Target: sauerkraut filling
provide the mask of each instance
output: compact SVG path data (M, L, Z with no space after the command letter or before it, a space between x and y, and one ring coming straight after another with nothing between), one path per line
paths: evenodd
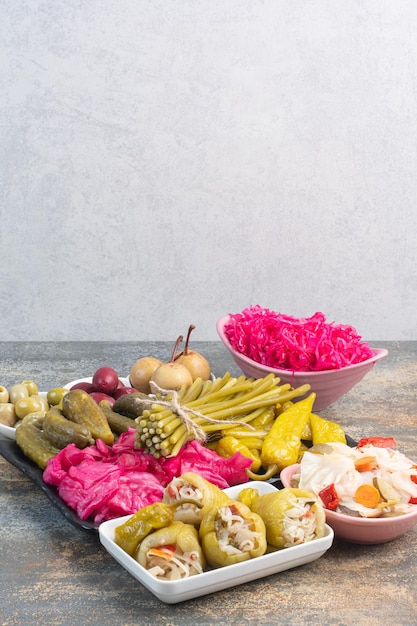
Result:
M175 478L170 482L166 492L172 500L193 499L201 503L203 499L203 494L201 490L187 481L180 480Z
M290 547L294 545L298 545L312 540L316 537L317 517L316 513L312 507L315 502L306 498L299 498L293 507L285 511L284 516L282 534L284 541L284 547Z
M219 508L215 523L215 530L219 546L227 555L239 554L251 551L255 549L262 534L254 530L252 521L244 518L238 513L236 507L232 506L224 506Z
M149 573L157 578L165 580L178 580L202 573L203 569L200 560L199 555L196 551L186 552L182 552L178 547L165 545L159 547L149 549L147 556L147 569Z
M179 520L186 520L193 523L197 523L200 519L199 515L203 502L204 497L202 491L197 487L186 481L174 478L166 488L163 500L171 503L180 502L176 509L175 518Z

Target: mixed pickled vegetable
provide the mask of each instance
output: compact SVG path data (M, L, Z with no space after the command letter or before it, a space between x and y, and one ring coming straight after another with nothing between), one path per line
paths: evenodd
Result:
M313 491L321 500L327 509L352 516L369 517L390 517L404 514L414 510L417 500L417 466L402 453L392 447L395 443L393 439L373 438L360 441L356 447L352 448L342 443L331 443L304 453L300 463L300 469L294 477L294 484L301 488Z

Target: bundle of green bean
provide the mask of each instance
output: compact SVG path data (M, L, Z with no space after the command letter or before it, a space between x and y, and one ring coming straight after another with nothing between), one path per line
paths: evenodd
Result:
M145 409L140 417L136 419L139 445L156 457L165 456L176 456L184 444L193 439L204 441L215 433L244 424L250 426L252 421L266 411L274 410L276 406L303 395L310 389L309 385L304 385L294 390L289 384L279 385L279 379L272 374L260 379L247 378L243 376L234 378L228 371L224 376L212 380L204 381L197 379L190 387L181 389L177 392L157 393L155 402L149 409Z

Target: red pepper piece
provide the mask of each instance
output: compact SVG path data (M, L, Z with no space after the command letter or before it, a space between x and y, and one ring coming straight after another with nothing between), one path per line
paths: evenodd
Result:
M334 482L324 488L319 492L319 496L321 499L326 509L335 510L339 504L339 498L335 488Z
M390 448L394 447L398 444L395 439L391 437L371 437L367 438L361 438L356 447L359 448L368 445L372 445L376 447L385 448Z
M417 504L417 497L412 497L409 499L409 503L412 504Z

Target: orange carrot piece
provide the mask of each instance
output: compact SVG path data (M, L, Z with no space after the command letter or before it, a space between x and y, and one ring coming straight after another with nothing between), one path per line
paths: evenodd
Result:
M377 459L373 456L364 456L354 461L355 469L360 472L371 471L378 467Z
M357 489L354 496L354 499L357 503L369 508L376 508L381 499L380 494L377 488L372 485L366 484L361 484Z

